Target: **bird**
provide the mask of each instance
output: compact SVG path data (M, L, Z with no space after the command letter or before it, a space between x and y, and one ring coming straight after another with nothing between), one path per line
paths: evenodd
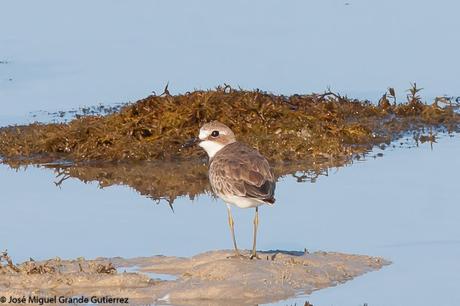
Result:
M272 206L275 202L274 192L276 184L275 177L266 158L255 149L241 142L237 141L234 133L229 127L218 121L212 121L204 124L200 129L198 137L193 138L187 142L186 146L197 144L207 152L209 168L208 170L209 180L213 193L226 203L228 215L228 221L231 233L235 253L235 257L246 257L239 252L234 231L234 222L231 210L231 205L241 208L255 208L253 235L253 246L250 259L259 258L256 251L257 228L259 224L258 207L265 204Z

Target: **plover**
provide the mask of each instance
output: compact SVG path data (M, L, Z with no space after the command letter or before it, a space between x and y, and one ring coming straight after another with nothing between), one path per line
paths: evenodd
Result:
M275 201L274 195L275 187L275 179L268 162L267 159L256 150L240 142L236 141L236 137L230 128L216 120L205 124L201 127L198 138L194 138L187 143L187 147L197 142L206 151L209 157L209 179L213 192L227 204L228 218L236 256L242 256L239 251L237 245L234 232L234 223L231 211L231 204L240 208L255 208L254 226L253 233L253 248L250 258L257 258L256 245L257 230L259 221L258 212L258 207L264 204L273 205Z

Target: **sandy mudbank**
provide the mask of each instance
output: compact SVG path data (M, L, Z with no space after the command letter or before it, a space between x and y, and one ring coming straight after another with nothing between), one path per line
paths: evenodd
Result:
M261 252L261 259L257 260L230 258L232 251L211 251L188 258L157 256L128 259L118 258L109 258L65 260L55 259L40 262L30 261L17 265L6 262L0 266L0 292L7 296L20 296L34 294L42 296L60 295L71 296L99 296L128 297L130 303L152 303L163 300L178 305L197 305L254 304L276 301L338 284L370 271L376 270L390 263L382 258L347 254L319 252L313 253L277 251ZM175 275L177 279L168 281L147 276L148 272ZM120 272L125 270L131 271L134 266L137 272Z

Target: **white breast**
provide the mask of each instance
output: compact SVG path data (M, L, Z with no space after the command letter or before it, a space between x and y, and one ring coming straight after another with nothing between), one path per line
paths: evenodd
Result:
M224 202L234 205L240 208L250 208L259 206L265 204L265 202L261 200L253 198L250 198L232 195L220 195L222 194L218 195Z
M224 146L223 144L208 140L206 140L199 143L200 148L201 147L206 151L210 159L212 159L217 152L221 150Z

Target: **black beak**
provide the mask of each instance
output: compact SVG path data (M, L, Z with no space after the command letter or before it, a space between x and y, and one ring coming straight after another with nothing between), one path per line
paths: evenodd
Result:
M194 137L185 142L182 146L182 148L187 148L191 147L195 145L199 142L199 138L198 137Z

